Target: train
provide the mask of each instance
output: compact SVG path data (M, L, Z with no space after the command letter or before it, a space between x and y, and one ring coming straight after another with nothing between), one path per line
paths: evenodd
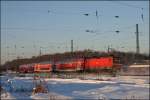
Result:
M34 71L34 64L23 64L25 65L20 65L19 68L19 72L22 73L33 73Z
M107 70L111 70L116 71L120 70L121 66L119 58L111 56L107 57L99 57L85 58L71 59L62 61L58 61L46 63L45 64L40 63L34 64L20 65L19 68L19 72L21 73L25 73L42 72L62 72L75 71L75 72L79 71L83 72L82 71L101 70L103 70L103 69Z

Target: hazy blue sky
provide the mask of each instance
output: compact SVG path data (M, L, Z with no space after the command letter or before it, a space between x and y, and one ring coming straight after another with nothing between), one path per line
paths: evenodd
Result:
M92 49L95 50L106 51L109 44L113 46L112 47L118 50L125 51L136 51L136 42L135 38L136 24L139 24L140 38L140 51L143 53L148 53L149 49L148 50L149 40L149 8L148 1L87 1L35 1L2 1L1 4L1 56L2 63L8 60L12 60L18 56L23 57L31 57L37 55L39 55L40 47L44 47L41 50L42 54L59 52L70 51L70 42L72 38L74 41L74 50ZM88 30L92 30L96 33L86 32L87 28ZM121 32L118 35L116 32L114 32L118 30ZM98 13L98 19L96 16L96 9ZM87 12L90 16L84 16ZM144 21L142 21L141 13L142 14ZM119 15L119 18L114 17Z

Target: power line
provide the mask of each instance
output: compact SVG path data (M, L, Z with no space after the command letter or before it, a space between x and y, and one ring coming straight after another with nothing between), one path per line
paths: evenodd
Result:
M104 34L110 32L114 32L118 31L123 32L127 29L135 28L135 25L132 25L128 26L122 27L117 30L112 30L114 29L110 30L107 30L100 33L95 32L97 31L90 30L86 30L86 32L92 33L96 33L96 35L99 35ZM143 23L138 23L141 24ZM109 29L108 27L107 29Z
M100 16L106 16L102 14L100 12L100 15L97 9L95 13L95 11L91 12L85 12L87 11L81 12L61 12L63 11L59 12L50 10L48 10L49 15L51 13L52 14L65 15L78 15L91 16L96 16L97 19L97 21ZM111 17L119 18L118 17L120 16L116 15L112 15Z
M146 8L145 7L140 7L136 5L136 6L135 5L131 5L132 4L124 3L124 2L121 2L122 1L114 2L114 1L112 1L114 3L120 4L120 5L127 6L127 7L131 7L131 8L138 8L138 9L142 9L143 8L143 10L146 10ZM148 9L148 8L147 9Z
M100 33L97 33L96 31L92 31L90 30L85 32L90 32L98 34L97 35L106 33L111 32L117 32L121 29L121 30L124 29L129 29L135 27L135 25L131 25L133 26L128 26L120 28L119 30L110 30L104 31ZM121 31L120 30L120 32L121 32Z

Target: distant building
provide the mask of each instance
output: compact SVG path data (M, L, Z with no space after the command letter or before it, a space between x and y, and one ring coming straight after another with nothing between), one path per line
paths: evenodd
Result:
M150 70L150 65L148 64L134 64L132 65L131 65L127 67L125 68L127 69L121 69L121 70L120 74L123 75L137 75L141 76L150 75L150 74L149 70L150 72L149 68Z

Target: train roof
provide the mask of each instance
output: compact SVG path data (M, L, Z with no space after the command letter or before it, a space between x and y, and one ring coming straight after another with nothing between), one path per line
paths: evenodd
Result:
M134 68L143 67L150 67L150 65L146 64L135 64L128 66L133 68L134 66Z

